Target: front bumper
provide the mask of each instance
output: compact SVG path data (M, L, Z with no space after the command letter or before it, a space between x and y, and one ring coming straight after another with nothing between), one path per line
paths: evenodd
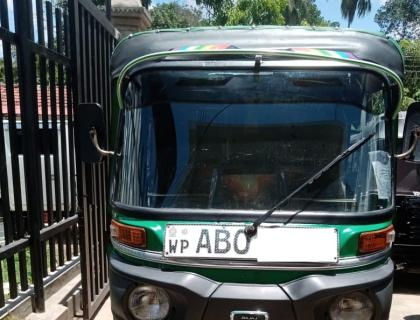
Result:
M172 308L167 320L229 320L232 311L242 310L253 311L259 310L269 313L269 319L296 320L327 319L328 306L335 296L344 293L359 290L367 292L371 297L375 305L375 313L374 320L384 320L388 318L392 297L393 277L393 264L391 260L377 267L363 271L326 275L311 275L283 284L262 285L258 284L237 284L217 282L194 273L174 271L164 271L154 268L133 265L126 262L115 253L112 253L109 260L110 268L110 286L112 311L116 319L133 320L126 306L130 290L138 284L150 284L164 288L170 296Z

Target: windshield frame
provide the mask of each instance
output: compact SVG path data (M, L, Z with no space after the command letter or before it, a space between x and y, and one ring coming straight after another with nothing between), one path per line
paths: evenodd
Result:
M250 221L264 214L268 210L240 209L213 209L177 208L156 208L135 206L115 201L113 192L116 174L116 168L115 161L112 162L111 171L110 205L114 213L132 217L156 220L177 220L181 221L192 220L218 221L222 220L236 222ZM276 210L266 222L272 222L283 223L293 218L293 222L300 223L321 223L325 224L344 223L371 223L386 220L390 218L395 207L395 159L391 156L391 202L387 208L362 212L316 211L307 210L300 212L296 218L296 211ZM320 65L320 61L315 60L302 66L299 60L288 61L272 61L261 66L259 71L304 71L308 70L315 71L351 71L364 72L373 74L383 81L384 87L385 119L385 131L389 152L393 153L395 147L392 141L394 133L392 127L394 110L391 101L391 85L389 79L379 72L361 67L332 61L331 63L325 62ZM149 71L163 70L167 71L176 70L210 70L215 69L238 70L242 69L251 72L255 70L253 61L214 61L205 64L201 61L164 61L145 65L136 70L136 74ZM121 113L126 109L120 107L116 138L116 142L120 140L122 129ZM127 79L123 85L124 91L129 83ZM116 150L117 155L120 150Z
M272 49L237 49L207 50L197 49L179 50L175 50L156 52L137 57L126 64L122 69L117 79L116 86L116 96L118 105L121 109L123 105L122 90L122 85L125 79L130 77L130 73L134 72L140 66L156 61L161 62L169 57L176 61L179 57L189 60L197 60L198 57L205 57L200 61L222 60L231 62L240 60L244 61L253 61L255 67L258 56L260 68L262 60L267 58L272 59L276 57L283 58L283 60L304 59L318 61L324 61L328 64L335 62L349 64L354 67L359 67L365 70L373 71L380 74L389 81L392 79L396 84L396 89L395 93L398 93L398 99L394 100L395 106L393 117L397 119L404 95L404 85L401 79L397 73L389 68L379 64L369 61L352 58L336 57L319 53L296 52L289 49L291 48L282 48ZM231 60L227 59L228 56Z

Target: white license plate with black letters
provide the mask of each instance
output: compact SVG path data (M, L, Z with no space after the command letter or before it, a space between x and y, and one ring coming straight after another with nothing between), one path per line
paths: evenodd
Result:
M291 227L262 225L258 229L257 235L248 240L244 232L245 225L225 224L208 225L204 224L168 224L165 231L164 256L170 258L236 259L255 260L259 262L302 262L325 263L334 263L338 261L338 233L336 229L330 228Z

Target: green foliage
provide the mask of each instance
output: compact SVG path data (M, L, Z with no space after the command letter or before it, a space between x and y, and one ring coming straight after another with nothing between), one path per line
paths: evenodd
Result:
M222 0L196 0L196 4L200 6L205 12L204 16L208 17L208 23L212 25L222 25L243 24L247 25L251 24L292 25L331 26L339 26L339 22L331 22L323 18L320 11L316 5L315 0Z
M17 64L16 60L12 60L12 66L13 82L16 83L18 82L18 73ZM5 68L4 61L1 57L0 59L0 83L5 83Z
M388 0L384 5L380 7L375 17L375 22L381 27L381 31L398 39L420 39L420 0Z
M227 24L230 25L284 25L286 21L285 18L285 12L287 8L287 0L238 0L233 8L228 13L228 17Z
M348 27L350 27L351 23L352 23L357 12L358 17L363 17L366 13L371 11L371 1L369 0L342 0L341 4L341 8L342 16L346 19L348 20Z
M417 100L410 96L409 95L409 90L406 88L404 88L404 95L401 108L401 111L403 111L407 110L410 105L411 104Z
M410 103L416 101L420 101L420 40L401 40L400 44L404 53L406 62L406 74L403 80L405 89L405 97L403 101L403 105L402 109L406 110Z
M174 1L170 3L164 3L160 4L153 8L150 12L152 19L152 28L156 29L189 27L196 26L200 26L206 24L202 18L201 11L194 8L190 8L186 6L182 6Z
M286 22L287 25L296 25L319 26L327 26L338 27L341 25L337 22L331 22L323 18L320 11L316 5L315 0L288 0L288 7L285 14Z
M221 26L226 24L228 20L228 14L230 10L234 7L234 0L196 0L196 4L204 9L205 13L205 16L208 16L209 24L216 25L221 25Z

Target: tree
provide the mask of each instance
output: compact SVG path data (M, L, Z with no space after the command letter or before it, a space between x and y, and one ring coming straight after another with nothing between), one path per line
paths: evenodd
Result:
M254 0L250 1L240 0L196 0L196 4L205 10L205 14L208 18L208 23L212 25L239 24L250 24L252 20L254 24L270 24L293 25L335 26L339 26L339 22L331 22L323 18L314 0Z
M420 78L417 72L415 72L420 64L420 40L401 40L400 44L404 54L406 63L406 71L407 71L403 80L404 84L405 92L405 96L403 102L403 110L407 109L409 104L415 101L420 101Z
M208 23L214 25L218 25L222 26L226 24L228 19L228 13L234 6L234 0L196 0L197 5L204 9L205 14L208 18Z
M181 5L175 2L165 3L160 4L153 8L150 12L152 19L152 28L158 29L171 28L179 28L186 27L199 26L204 24L202 17L201 11L197 9Z
M152 1L150 0L141 0L142 5L147 9L149 9L150 6Z
M13 82L16 83L18 82L18 70L16 57L16 53L14 52L12 52L12 68ZM5 83L5 76L6 78L5 71L6 73L5 67L4 60L1 56L0 61L0 83Z
M339 26L339 22L331 22L323 18L320 11L317 6L314 0L288 0L288 8L286 11L286 17L285 15L287 25L299 25L322 26L332 26L334 27Z
M381 6L375 16L375 22L381 27L381 31L398 39L420 39L420 0L389 0L382 6Z
M342 16L348 20L348 27L350 27L352 22L353 22L356 12L357 12L358 17L363 17L366 13L371 11L371 1L369 0L342 0L341 4L341 8Z
M286 21L285 18L285 12L288 6L287 0L238 0L234 6L228 12L227 24L232 25L248 25L252 24L259 25L284 25Z

